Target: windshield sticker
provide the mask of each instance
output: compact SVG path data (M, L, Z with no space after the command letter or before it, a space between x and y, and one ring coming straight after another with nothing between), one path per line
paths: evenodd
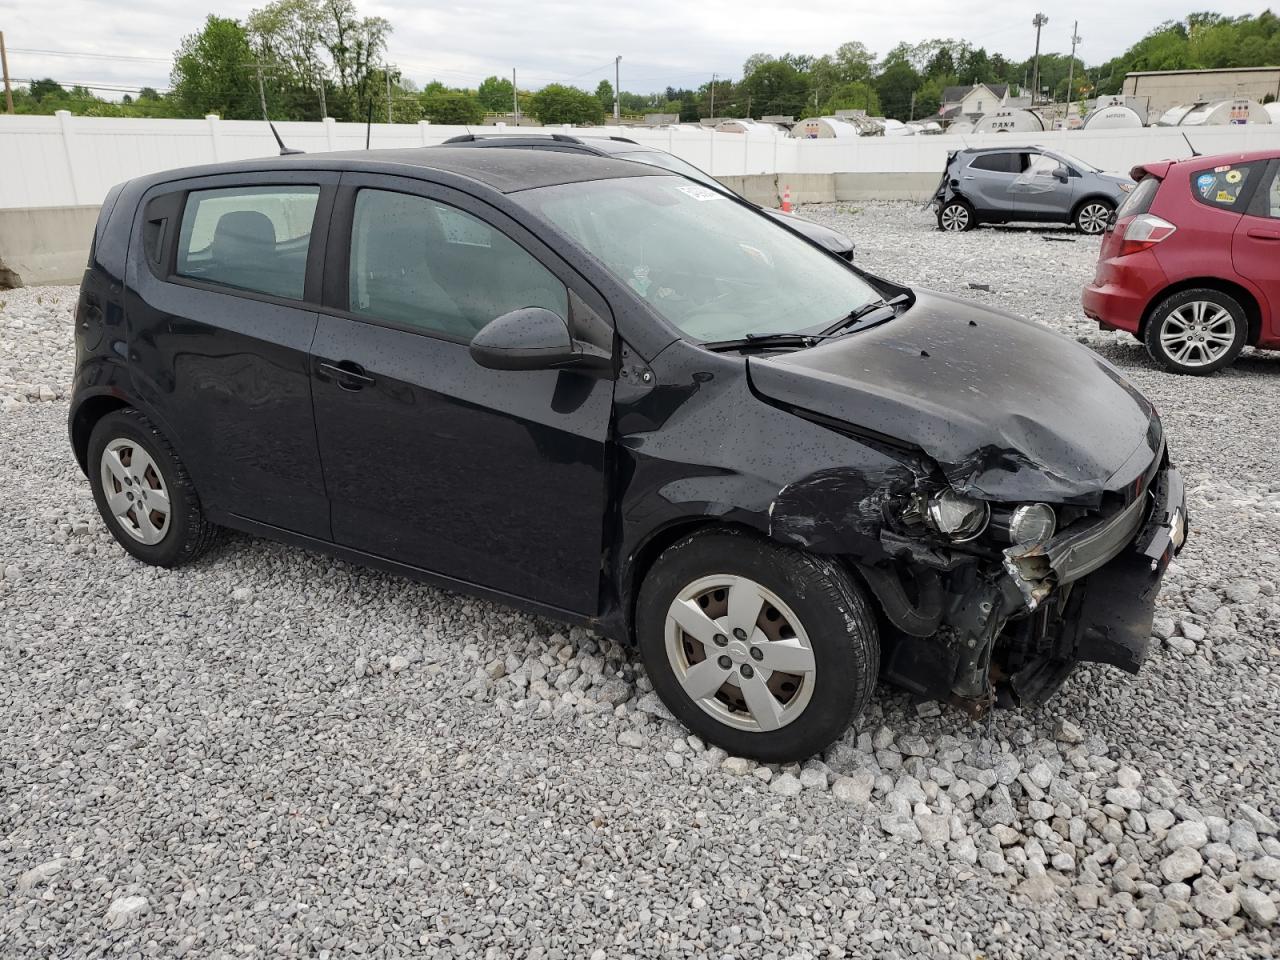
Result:
M1236 184L1242 180L1242 173L1238 170L1232 170L1227 173L1225 179L1227 183Z
M681 192L700 202L718 199L727 199L724 195L706 187L697 184L689 183L677 184L677 189Z
M1230 165L1222 165L1214 168L1214 173L1220 173L1228 171L1231 169Z
M1219 190L1216 197L1217 202L1224 203L1234 203L1236 198L1226 190Z
M1213 186L1216 181L1216 177L1212 174L1205 173L1199 176L1197 180L1197 185L1202 192L1206 192Z

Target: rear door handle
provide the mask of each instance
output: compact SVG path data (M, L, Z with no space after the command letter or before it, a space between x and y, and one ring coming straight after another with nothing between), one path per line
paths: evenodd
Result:
M358 390L375 383L375 379L367 374L361 366L353 361L345 360L336 363L322 360L318 365L318 369L336 380L340 388L348 390Z
M1249 228L1246 233L1249 237L1266 240L1280 241L1280 230L1257 228Z
M973 175L965 175L961 178L967 180L972 180L977 178Z

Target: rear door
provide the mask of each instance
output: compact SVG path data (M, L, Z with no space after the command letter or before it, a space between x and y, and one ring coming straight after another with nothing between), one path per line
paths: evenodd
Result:
M299 171L214 176L165 185L151 190L140 205L129 251L126 304L131 377L139 399L156 414L180 451L207 508L327 540L330 522L312 416L308 355L317 324L325 232L338 174Z
M1234 233L1232 243L1232 258L1236 271L1261 291L1265 300L1263 315L1271 320L1269 330L1264 330L1264 337L1280 338L1280 160L1273 160L1264 170L1255 171L1261 175L1251 200Z
M969 198L979 212L992 214L996 219L1012 219L1014 214L1014 197L1012 190L1015 180L1022 168L1022 155L1015 151L990 151L973 156L967 168L960 175L960 191Z
M514 309L539 305L571 320L604 327L606 343L612 336L608 307L600 296L536 238L475 197L444 187L388 176L345 174L330 233L325 302L312 353L316 425L332 509L335 542L475 585L580 613L594 613L598 607L606 499L605 455L612 409L613 381L576 371L499 371L480 367L469 355L469 341L489 320Z

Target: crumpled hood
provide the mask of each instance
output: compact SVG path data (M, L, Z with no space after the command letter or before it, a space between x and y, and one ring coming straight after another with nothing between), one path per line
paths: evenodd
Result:
M1151 404L1106 361L1072 340L1014 316L942 294L917 290L915 304L895 320L803 350L747 360L753 389L764 398L846 422L854 427L917 447L938 463L955 489L996 501L1040 500L1096 507L1104 491L1122 489L1141 475L1164 444L1159 418Z

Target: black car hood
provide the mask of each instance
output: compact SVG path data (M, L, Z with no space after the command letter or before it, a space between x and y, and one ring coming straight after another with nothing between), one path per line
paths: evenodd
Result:
M919 448L936 462L957 490L994 501L1042 500L1096 507L1105 491L1122 489L1142 475L1163 446L1162 427L1153 406L1107 362L1074 341L1014 316L942 294L917 291L915 304L894 320L799 351L747 360L753 389L765 399L846 423L853 429Z
M848 256L854 251L854 243L849 237L835 230L795 214L772 208L760 208L765 214L795 230L826 249L841 256Z

